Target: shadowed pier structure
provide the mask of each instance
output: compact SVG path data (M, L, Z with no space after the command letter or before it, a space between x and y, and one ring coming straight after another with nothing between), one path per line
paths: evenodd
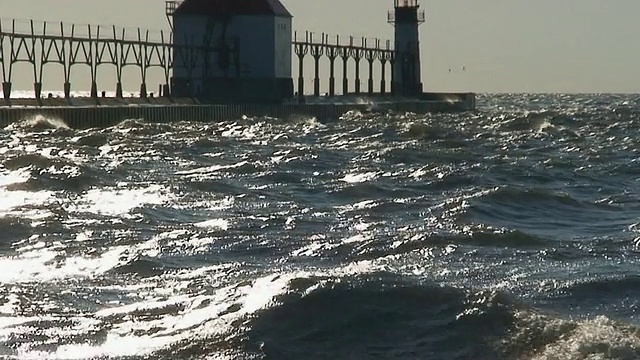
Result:
M328 62L330 75L328 79L329 89L328 96L336 96L335 62L338 57L342 60L342 94L349 94L349 82L348 65L351 60L355 65L354 94L362 94L361 83L360 66L364 58L368 64L367 94L374 94L374 67L378 63L381 69L381 78L379 84L378 93L383 95L392 92L387 90L386 69L388 62L393 67L395 53L391 46L391 42L387 40L382 47L382 41L378 39L369 40L365 37L358 38L348 37L348 41L341 43L340 36L332 37L325 33L321 34L320 40L314 39L314 32L305 32L304 37L299 39L296 31L293 44L299 67L298 76L298 86L297 90L298 96L304 96L304 61L308 54L313 60L315 78L313 79L314 87L313 96L320 96L320 64L323 59Z
M99 100L98 83L97 79L99 68L104 65L113 66L116 74L115 97L123 98L122 76L125 67L136 67L140 75L139 97L146 98L148 94L147 74L151 67L161 68L164 76L162 87L164 96L170 96L170 83L175 56L179 57L188 63L196 63L210 58L221 50L220 46L198 44L196 39L174 46L172 33L163 31L155 32L138 28L122 28L115 26L80 25L63 23L10 20L0 20L0 70L2 74L2 90L5 101L9 101L13 88L14 67L18 63L30 63L33 76L33 91L37 100L42 97L42 81L45 70L50 65L60 65L62 69L64 96L69 99L72 91L71 76L73 69L79 66L88 66L90 77L90 96ZM373 39L348 37L346 43L338 36L332 37L322 32L320 40L315 40L313 32L305 32L303 39L299 39L296 31L292 46L299 65L297 93L301 99L305 93L304 68L305 59L312 58L314 67L313 96L321 96L321 83L320 66L323 59L329 63L330 74L326 80L329 85L328 96L336 96L335 59L342 60L342 94L361 94L361 64L365 59L368 64L367 94L392 94L391 89L387 89L387 63L393 69L395 54L390 42ZM377 92L374 91L374 66L379 66L382 74ZM355 77L351 93L348 67L349 61L355 64ZM231 62L232 67L240 65Z
M127 117L140 117L164 121L185 119L200 121L224 119L228 116L284 116L293 114L335 118L348 109L365 110L371 108L393 111L429 112L434 111L464 111L475 109L475 95L471 93L428 93L423 91L418 27L425 21L424 11L419 10L418 0L394 0L394 10L388 13L387 21L395 26L394 42L362 37L344 37L293 31L292 16L279 0L172 0L164 2L171 31L154 31L114 26L82 25L26 20L0 20L0 70L3 97L0 101L0 124L44 113L61 118L77 126L102 126ZM21 63L29 64L33 79L34 99L18 99L13 97L16 66ZM43 96L43 77L53 65L61 70L63 97ZM132 67L139 75L139 96L125 98L123 92L124 70ZM162 71L159 97L148 91L149 73L154 67ZM78 67L88 68L89 82L75 88L71 81ZM116 72L112 84L98 84L100 71L107 66ZM305 67L312 65L312 97L305 93ZM73 97L73 91L90 88L88 97ZM341 94L336 76L336 67L341 67ZM106 91L98 89L115 88L115 97L106 97ZM329 91L323 96L320 91L326 87ZM322 74L321 68L328 68L328 74ZM298 73L295 87L294 72ZM293 70L296 59L298 70Z
M175 46L172 41L172 34L161 31L152 33L148 30L90 25L83 26L72 24L11 20L0 20L0 65L2 76L2 90L5 101L9 101L13 88L14 65L22 62L31 64L34 83L33 88L36 99L40 99L42 95L42 79L47 65L56 64L61 65L64 82L62 86L65 98L70 98L72 89L70 80L73 69L77 66L87 66L90 71L90 93L92 98L98 99L98 90L97 77L99 68L103 65L114 66L116 76L115 93L120 99L123 95L122 77L125 67L135 67L139 70L140 78L139 94L143 98L147 98L147 74L150 68L157 67L162 69L164 76L164 92L169 95L168 87L172 71L174 57L178 56L192 62L207 58L213 53L220 51L219 47L201 45L194 40Z

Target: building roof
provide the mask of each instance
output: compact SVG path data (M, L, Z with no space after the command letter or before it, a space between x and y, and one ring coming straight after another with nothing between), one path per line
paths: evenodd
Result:
M279 0L184 0L175 11L173 15L208 15L212 16L227 15L271 15L287 17L293 17Z

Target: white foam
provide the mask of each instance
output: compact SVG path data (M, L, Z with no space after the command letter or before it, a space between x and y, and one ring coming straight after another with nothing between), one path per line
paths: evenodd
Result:
M360 183L370 181L374 179L378 176L378 172L365 172L367 173L353 174L349 174L345 175L341 180L340 178L341 181L349 183Z
M0 266L3 270L0 274L0 283L5 284L9 283L42 282L74 277L90 277L102 274L116 267L127 263L136 257L141 255L155 258L160 252L160 246L156 237L148 241L130 246L119 246L113 247L98 256L64 256L63 245L59 243L47 244L42 241L16 249L18 256L0 258Z
M0 216L10 214L13 209L21 207L40 205L45 205L54 199L53 192L47 191L32 192L26 191L8 191L0 188ZM35 212L21 212L19 216L33 218L38 215L38 211ZM39 215L43 215L45 212L41 211ZM34 216L29 215L33 213Z
M345 244L355 243L360 242L364 242L371 239L372 238L368 235L364 234L358 234L354 235L344 239L343 242Z
M172 207L176 209L197 209L201 208L210 211L218 211L228 209L234 205L235 201L235 197L231 196L226 197L218 200L206 200L193 202L186 205L178 204L174 204ZM238 198L245 196L243 195L239 195Z
M338 206L336 206L336 208L340 214L346 213L348 212L366 209L370 209L375 207L379 205L376 201L372 200L365 200L360 202L348 205Z
M202 175L214 173L223 170L231 169L240 167L245 165L249 162L245 161L242 161L235 164L227 165L215 165L207 167L202 167L194 169L182 171L179 171L174 174L179 175L185 175L189 178L202 176Z
M57 129L69 129L69 127L63 120L59 118L43 116L39 114L25 120L20 124L25 125L30 127L38 125L44 125L50 128Z
M159 319L147 321L131 321L114 325L109 331L104 342L98 345L82 344L62 345L53 352L31 351L24 349L19 354L20 359L82 359L98 357L111 357L144 356L185 340L192 340L224 333L231 330L233 321L270 305L274 297L285 292L291 279L295 277L295 273L281 276L270 275L260 278L245 286L231 286L218 289L213 296L197 296L191 299L181 296L165 301L152 300L120 307L102 310L94 315L102 318L118 314L126 314L136 310L148 310L159 309L178 303L186 305L185 310L177 314L166 315ZM137 332L152 329L160 329L152 335L136 335ZM238 304L237 308L229 310L232 304Z
M22 168L14 171L10 171L0 175L0 188L8 185L15 184L24 183L30 179L30 172L27 168Z
M295 250L291 252L290 256L295 257L308 257L319 256L320 251L326 250L337 247L337 245L326 243L313 243L300 248Z
M524 320L523 325L527 327L531 326L542 331L540 335L543 339L558 339L547 344L535 354L531 356L531 360L574 359L636 359L640 348L640 338L635 329L618 324L602 315L591 319L580 321L574 325L565 320L528 314ZM530 333L527 337L524 332L525 337L517 341L530 341ZM524 328L525 332L530 331Z
M165 350L179 343L186 341L193 342L237 331L237 321L260 310L274 305L274 301L277 296L288 292L291 280L312 277L340 277L377 271L381 268L371 261L361 261L342 268L332 269L329 273L304 271L265 275L250 282L244 282L219 288L209 295L199 295L195 296L179 295L163 299L153 297L136 303L99 310L86 319L87 324L93 326L96 320L106 321L109 316L125 315L123 323L114 322L109 328L105 341L100 344L72 344L60 346L52 352L34 351L27 348L19 349L18 357L22 359L81 359L105 357L149 356L160 350ZM235 269L236 265L225 265L192 270L198 279L205 273L226 281L228 272ZM162 289L155 286L148 289L151 293L164 294L175 293L175 288L180 288L175 282L167 281ZM155 309L166 315L151 320L137 319L135 313L153 313ZM180 273L175 276L177 281L194 278L188 273ZM312 285L305 293L310 293L320 287ZM146 331L152 335L138 335ZM168 306L171 310L165 311Z
M119 258L122 252L114 249L95 259L80 257L72 257L65 259L63 263L58 266L52 264L60 253L54 250L46 248L47 249L37 249L25 252L16 257L0 259L0 266L3 270L0 274L0 283L6 284L10 283L43 281L47 281L74 276L86 276L107 271L115 265L119 263Z
M228 220L217 218L219 219L213 219L206 221L194 224L194 226L201 228L219 229L224 230L228 230L230 224Z
M74 205L68 205L67 211L74 212L87 212L110 216L121 216L126 215L131 211L145 205L160 205L172 199L168 191L163 186L157 185L151 185L141 189L122 189L104 190L94 189L90 190L80 199Z

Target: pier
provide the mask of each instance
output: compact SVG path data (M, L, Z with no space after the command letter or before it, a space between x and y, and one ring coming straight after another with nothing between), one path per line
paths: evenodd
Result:
M343 43L339 35L334 37L322 32L320 41L314 39L314 33L306 32L300 40L296 31L293 44L298 63L298 85L297 92L300 96L305 92L304 77L304 70L305 60L307 56L313 60L315 78L313 80L314 85L313 96L320 96L320 63L323 59L328 62L330 73L328 80L329 87L328 96L336 96L335 64L337 59L342 65L342 95L351 93L357 95L365 93L369 95L391 93L391 89L387 89L387 63L393 68L395 53L389 40L385 41L383 46L381 39L374 39L370 40L365 37L355 38L351 36ZM361 79L360 66L365 60L368 65L367 91L363 92L361 88ZM348 66L350 59L355 64L355 68L353 92L350 92ZM380 66L381 74L378 91L374 91L374 68L376 64Z
M394 10L388 13L387 21L395 27L395 41L293 31L292 14L277 0L247 0L240 2L229 0L173 0L164 2L171 31L152 31L136 28L0 19L0 70L3 96L0 100L0 125L40 114L57 117L76 127L99 126L116 123L129 117L160 121L180 120L207 121L223 120L226 116L277 117L297 115L335 118L349 110L411 111L415 112L462 111L475 109L475 95L471 93L448 94L423 92L418 28L425 20L424 11L419 10L418 0L394 0ZM19 62L29 64L33 81L34 99L13 97L16 66ZM61 73L62 82L52 90L63 88L63 96L43 95L43 77L50 71ZM127 68L137 69L139 87L135 97L124 97L123 75ZM72 75L79 66L89 70L88 84L72 84ZM98 84L100 70L110 66L116 73L112 84ZM149 72L158 68L162 74L156 93L149 91ZM89 97L75 97L73 92L88 89ZM328 69L328 74L322 74L321 67ZM313 74L311 79L306 79L308 72Z
M162 69L164 76L163 88L167 97L171 94L168 90L175 57L179 57L190 63L207 58L221 50L217 47L200 45L196 43L173 44L172 33L163 31L152 32L138 28L128 29L115 26L79 25L62 23L10 20L0 20L0 64L2 80L2 91L5 102L8 106L13 88L14 65L23 62L31 65L33 77L33 89L36 100L42 97L42 81L45 70L51 65L61 65L64 82L61 86L64 91L64 98L71 98L72 86L70 79L72 70L78 66L87 66L90 71L90 93L92 98L99 98L97 79L99 69L103 65L114 66L116 75L114 86L116 97L123 97L122 75L125 67L136 67L140 75L140 97L147 98L147 74L150 68L157 67Z
M126 28L114 26L82 25L48 22L26 21L0 19L0 68L4 101L9 106L13 87L14 65L21 62L30 64L33 76L33 91L37 100L43 97L43 75L53 64L62 67L64 98L70 98L73 90L70 78L74 68L84 66L89 69L89 85L91 97L97 99L101 97L98 88L98 70L105 65L114 67L116 76L113 86L116 98L123 98L122 78L125 67L135 67L139 74L140 85L139 92L141 99L148 96L148 70L155 67L162 69L164 78L158 92L160 96L171 97L170 82L176 56L189 63L196 63L219 53L221 48L213 45L203 46L192 39L192 43L174 44L171 32ZM391 73L395 56L390 40L383 42L379 39L332 36L322 33L319 39L307 31L299 37L296 31L291 46L296 56L298 69L297 92L299 98L305 97L305 64L311 60L314 67L313 96L321 96L321 82L329 83L328 96L337 96L335 70L337 60L342 66L342 93L359 95L392 94L386 75ZM361 89L361 66L368 63L367 90ZM322 61L329 63L330 75L321 80L320 66ZM380 66L382 77L377 82L374 78L374 66ZM348 65L351 61L355 66L354 78L349 78ZM232 71L239 65L231 62Z

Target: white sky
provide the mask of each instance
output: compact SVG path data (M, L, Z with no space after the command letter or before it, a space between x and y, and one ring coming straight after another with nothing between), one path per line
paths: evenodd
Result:
M421 0L421 6L427 13L427 23L421 26L423 77L426 90L437 91L515 92L640 92L640 48L638 44L640 0ZM33 19L160 29L169 29L164 17L164 0L0 0L1 19ZM391 8L393 0L282 0L294 16L294 27L299 30L324 31L334 34L392 38L394 28L386 22L386 11ZM15 88L30 88L33 81L29 66L21 63L16 69ZM52 65L46 68L45 89L61 88L61 68ZM74 67L73 88L88 88L87 69ZM100 69L99 87L113 90L113 72L105 66L105 70ZM139 74L132 68L127 71L125 86L131 90L137 89ZM149 89L156 89L160 81L160 71L150 74ZM367 65L362 62L362 79L367 74ZM313 67L309 61L305 66L309 74Z

